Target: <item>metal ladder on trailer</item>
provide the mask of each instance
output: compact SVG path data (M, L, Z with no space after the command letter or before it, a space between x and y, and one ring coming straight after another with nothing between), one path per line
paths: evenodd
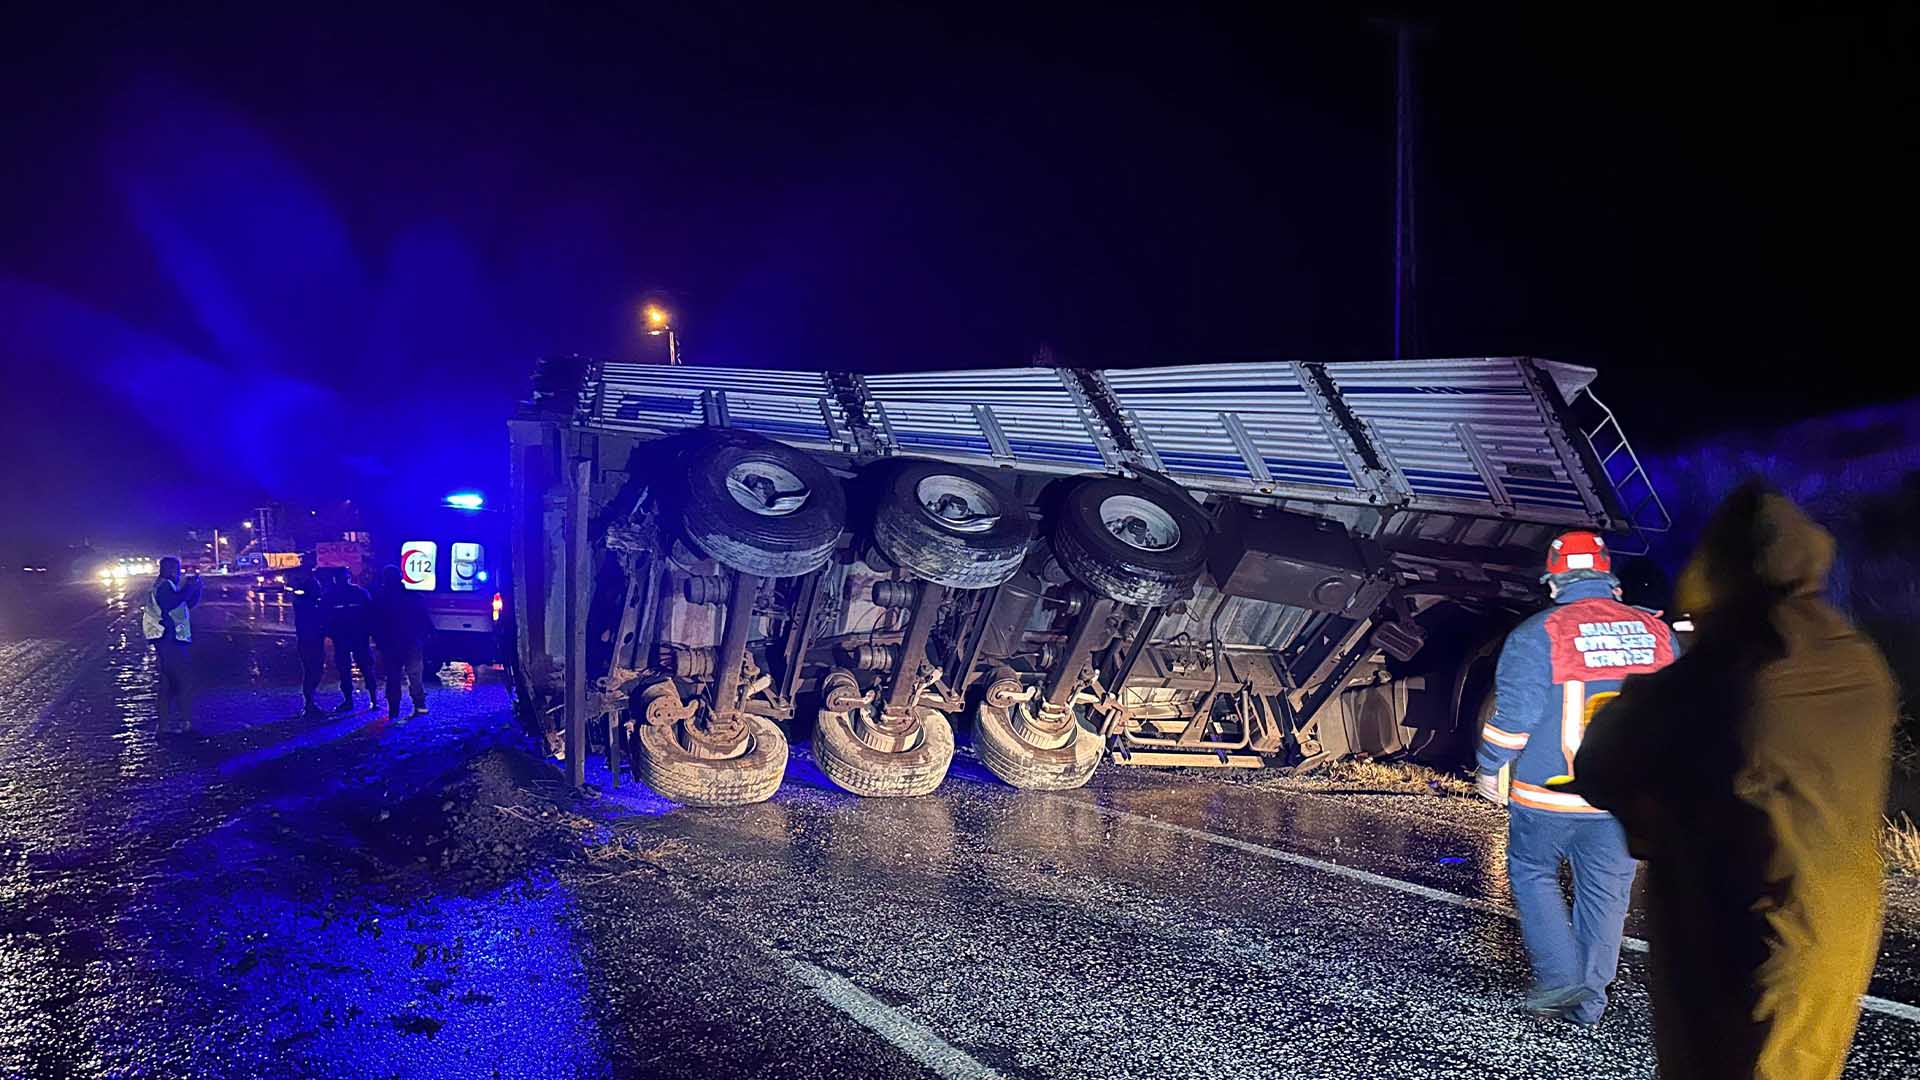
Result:
M1616 547L1622 554L1643 555L1651 551L1651 535L1669 532L1673 522L1646 470L1612 410L1588 388L1571 407L1577 409L1585 402L1587 417L1581 419L1583 432L1614 490L1627 517L1635 547Z

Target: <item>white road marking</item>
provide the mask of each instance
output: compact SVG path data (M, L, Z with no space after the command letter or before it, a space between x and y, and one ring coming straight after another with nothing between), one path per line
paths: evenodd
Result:
M1133 823L1329 874L1431 900L1517 919L1517 913L1509 906L1426 886L1264 845L1066 796L1044 795L1042 797L1068 803ZM1864 1009L1920 1024L1920 1007L1871 995L1863 995L1861 1001ZM1623 939L1623 948L1643 953L1649 949L1645 940L1630 936Z
M1003 1080L1000 1074L940 1038L937 1034L862 990L852 982L827 970L791 957L782 957L789 974L812 990L818 997L946 1080Z

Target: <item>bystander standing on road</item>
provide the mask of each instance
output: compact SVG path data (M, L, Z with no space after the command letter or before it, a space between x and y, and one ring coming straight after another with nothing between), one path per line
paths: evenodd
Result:
M297 645L302 666L304 710L310 715L324 713L315 698L324 673L326 633L321 584L315 570L312 556L306 556L291 580L292 599Z
M342 689L342 701L336 712L347 713L355 709L354 682L354 664L358 664L371 707L377 707L378 697L370 640L371 598L365 589L352 582L343 568L329 567L322 571L321 607L325 632L333 647L335 668Z
M427 710L423 673L423 648L433 625L422 594L405 588L402 572L398 566L388 565L383 569L373 601L372 629L385 681L388 719L398 716L403 675L413 704L413 715L425 714Z
M1620 815L1636 853L1647 860L1655 1039L1662 1077L1826 1080L1840 1076L1874 966L1881 930L1884 876L1876 838L1887 795L1897 691L1878 649L1823 598L1834 541L1788 500L1754 484L1732 495L1715 514L1675 593L1698 628L1687 655L1660 673L1628 683L1619 697L1596 717L1577 759L1576 788L1591 801Z
M1479 754L1482 793L1499 802L1498 771L1511 766L1508 858L1510 883L1535 981L1525 1008L1538 1015L1596 1024L1607 1007L1607 989L1615 977L1636 866L1619 822L1579 797L1551 785L1574 771L1574 760L1593 710L1617 694L1626 676L1655 672L1674 660L1672 631L1652 613L1622 603L1605 541L1593 532L1573 531L1552 541L1544 576L1555 605L1522 623L1507 639L1496 668L1496 712L1485 728ZM1563 862L1572 870L1574 898L1570 912L1559 882Z
M183 580L180 559L169 556L160 561L158 576L146 599L142 612L143 635L154 650L158 672L158 730L162 733L185 733L191 728L191 674L189 670L189 649L192 639L190 610L200 602L203 586L198 575Z

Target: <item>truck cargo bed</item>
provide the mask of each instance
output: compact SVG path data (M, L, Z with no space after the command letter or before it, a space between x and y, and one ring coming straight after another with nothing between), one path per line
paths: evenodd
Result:
M1061 474L1146 467L1195 490L1308 502L1459 513L1627 533L1664 526L1664 516L1623 440L1595 448L1588 435L1617 434L1617 427L1590 391L1593 369L1522 357L1392 362L1219 364L1124 370L1021 368L872 375L603 363L586 378L577 421L586 427L637 434L661 434L702 425L747 429L798 447L862 458L908 455ZM1585 428L1574 418L1581 405L1595 419Z

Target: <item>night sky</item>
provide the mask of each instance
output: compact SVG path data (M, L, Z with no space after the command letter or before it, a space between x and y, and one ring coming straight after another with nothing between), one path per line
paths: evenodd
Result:
M709 4L592 15L480 13L449 8L107 7L0 17L0 351L8 390L0 411L0 540L165 539L170 529L235 519L258 500L347 497L394 508L504 481L504 422L541 353L637 354L639 302L660 296L676 311L693 362L772 367L922 368L1018 365L1044 344L1065 362L1097 367L1212 360L1384 358L1390 351L1393 57L1390 37L1358 12L1251 19L1167 4L1132 12L976 6L908 9ZM1916 179L1915 8L1830 20L1752 13L1721 19L1451 16L1430 20L1420 46L1420 355L1539 355L1593 365L1639 441L1656 444L1920 393L1909 336Z

